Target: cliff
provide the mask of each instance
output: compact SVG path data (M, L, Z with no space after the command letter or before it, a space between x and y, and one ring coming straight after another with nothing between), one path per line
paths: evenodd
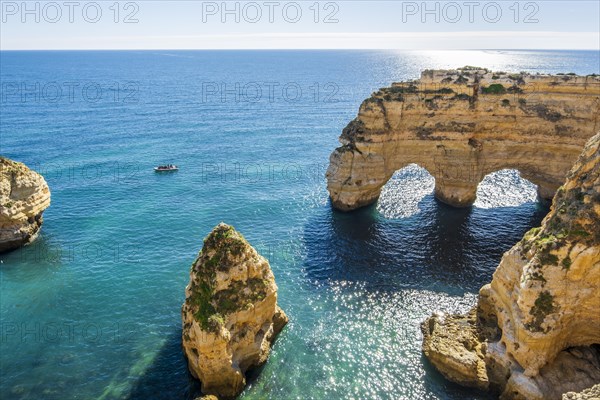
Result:
M189 284L186 288L186 299L182 308L183 332L183 346L190 372L202 382L202 393L223 398L234 398L246 387L245 372L266 362L271 345L289 319L277 304L277 287L268 262L232 227L221 223L206 237L202 250L191 267Z
M447 378L463 385L500 391L504 399L561 399L562 394L581 391L600 382L600 132L589 141L554 198L551 210L539 228L532 229L513 248L506 252L493 276L492 282L481 289L477 307L467 315L434 315L422 324L423 351L435 367Z
M14 249L33 241L36 237L43 222L42 212L50 205L50 192L47 184L43 177L22 164L0 156L0 253Z
M538 185L540 197L551 199L587 141L600 128L600 76L511 74L470 67L455 70L428 70L423 72L420 80L396 83L375 93L361 104L357 118L350 122L340 137L341 146L331 154L327 177L327 184L333 206L345 212L376 202L383 186L397 170L414 162L427 170L435 179L435 194L438 199L454 206L468 206L474 202L478 183L488 174L504 168L518 169L523 177Z

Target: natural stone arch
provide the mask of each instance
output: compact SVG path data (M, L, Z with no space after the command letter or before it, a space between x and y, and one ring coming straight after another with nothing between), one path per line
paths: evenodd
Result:
M419 81L399 83L375 93L361 104L357 118L349 123L340 136L341 146L332 153L327 173L328 187L333 206L346 212L372 203L379 197L382 188L396 171L413 162L427 169L435 179L435 196L440 200L456 207L469 206L474 202L478 185L488 173L507 168L518 170L524 178L537 185L540 197L550 199L561 184L586 142L598 130L600 109L600 77L593 76L583 77L520 74L516 76L476 69L463 69L447 71L425 71Z
M332 155L328 173L330 193L335 207L344 210L351 210L371 203L377 200L383 187L395 172L411 164L416 164L428 171L435 179L435 195L439 200L454 206L470 206L475 200L478 186L486 175L504 169L514 169L519 171L522 177L537 185L540 197L550 199L560 184L558 177L564 176L570 167L580 147L570 146L572 150L567 148L555 149L562 156L547 165L547 151L541 152L529 158L527 145L513 143L488 141L486 145L493 148L497 155L489 155L483 151L483 144L476 147L468 144L456 143L411 142L409 146L394 149L392 154L382 145L378 146L379 154L365 154L358 151L336 150ZM522 155L523 160L509 162L502 154ZM347 177L339 189L335 185L334 178L345 174ZM541 165L546 165L546 169L542 170Z

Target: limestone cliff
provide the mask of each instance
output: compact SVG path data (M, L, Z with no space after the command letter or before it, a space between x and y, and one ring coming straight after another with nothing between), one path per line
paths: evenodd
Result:
M50 192L47 184L43 177L22 164L0 156L0 253L17 248L34 240L38 233L43 222L42 212L50 205Z
M438 370L449 379L467 386L499 390L505 399L560 399L563 393L580 391L600 382L600 132L589 141L554 198L551 210L540 228L531 229L524 238L505 254L493 276L492 283L481 288L478 306L466 316L448 316L434 315L422 325L424 353Z
M246 387L245 372L252 367L260 366L267 360L272 342L288 321L287 315L277 306L277 287L268 262L232 227L221 223L206 237L202 250L191 267L190 281L186 289L186 299L182 308L183 330L183 346L190 372L202 382L202 392L224 398L234 398Z
M488 174L504 168L518 169L523 177L538 185L540 197L551 199L587 141L600 128L600 76L511 74L470 67L456 70L423 71L420 80L396 83L375 93L361 104L357 117L344 129L340 138L341 146L332 153L327 173L328 187L333 206L345 211L367 205L377 200L383 186L398 169L412 163L422 166L435 178L435 194L438 199L455 206L467 206L474 202L478 183Z

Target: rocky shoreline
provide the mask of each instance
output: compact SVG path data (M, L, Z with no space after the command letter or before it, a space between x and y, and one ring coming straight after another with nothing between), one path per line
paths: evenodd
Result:
M500 399L548 400L566 398L587 398L565 393L583 391L600 383L600 132L589 141L554 198L551 210L540 228L534 228L518 243L504 255L493 277L492 282L481 289L477 306L465 315L434 315L422 324L423 352L432 364L448 379L462 385L500 393ZM590 389L592 393L599 391L597 387Z

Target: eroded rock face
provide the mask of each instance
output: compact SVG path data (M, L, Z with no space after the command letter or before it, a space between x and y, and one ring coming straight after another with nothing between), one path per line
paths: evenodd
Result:
M468 387L473 387L484 390L489 388L485 359L486 345L486 339L496 336L497 329L493 326L489 332L484 329L478 319L478 311L474 309L465 315L451 315L437 314L429 318L421 327L423 335L423 352L434 366L449 380Z
M424 71L418 81L396 83L375 93L361 104L357 118L348 124L340 137L341 146L331 154L327 176L329 193L334 207L346 211L370 204L377 200L383 186L398 169L412 163L422 166L435 178L435 194L438 199L454 206L468 206L474 202L478 184L487 174L506 168L518 169L523 177L538 185L540 197L551 199L587 141L599 129L597 116L600 111L600 76L508 74L473 68L465 68L460 70Z
M562 400L596 400L600 399L600 384L599 384L585 390L580 393L570 392L563 395Z
M536 375L540 368L555 357L562 349L573 346L585 346L600 342L600 134L590 140L568 177L566 182L557 193L550 213L544 220L541 227L530 231L518 244L505 254L496 272L489 288L508 353L525 369L525 373L530 376Z
M22 164L0 156L0 253L12 250L29 243L36 238L43 222L42 212L50 205L50 192L47 184L43 177Z
M563 393L583 391L600 381L600 132L589 141L567 177L566 183L557 191L551 210L540 228L533 229L517 244L503 256L490 284L481 288L478 306L467 316L433 316L422 325L424 336L423 351L437 369L449 379L465 385L498 390L504 399L560 399Z
M234 398L246 387L245 372L252 367L260 366L267 360L272 342L288 321L287 315L277 306L277 287L268 262L232 227L221 223L206 237L202 250L192 266L190 274L190 281L186 289L186 299L182 308L183 330L183 346L190 372L202 382L202 392L222 398Z

